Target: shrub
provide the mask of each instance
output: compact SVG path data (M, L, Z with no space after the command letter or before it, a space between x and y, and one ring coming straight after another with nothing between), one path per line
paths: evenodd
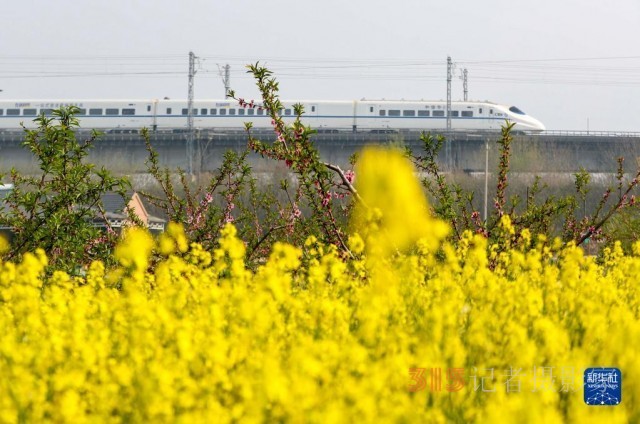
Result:
M108 224L101 201L102 194L115 190L124 197L125 191L131 187L125 178L115 178L106 168L99 169L85 160L99 135L95 130L89 138L81 142L76 139L76 131L79 127L77 107L71 106L52 111L53 119L43 115L35 119L38 128L25 131L26 136L23 145L31 151L41 171L40 175L23 175L13 169L8 177L14 188L4 199L5 207L0 213L0 224L12 232L12 247L7 254L8 259L20 259L24 253L43 249L48 256L51 267L73 273L78 272L94 259L106 259L117 238L112 230L105 232L94 225L94 219L101 218L108 230Z

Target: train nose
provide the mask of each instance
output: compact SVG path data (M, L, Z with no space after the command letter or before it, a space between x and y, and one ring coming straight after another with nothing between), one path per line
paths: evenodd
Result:
M541 132L547 130L544 124L535 118L530 116L526 116L528 117L521 119L521 128L526 131L535 132Z
M536 131L545 131L546 129L545 125L543 124L538 120L534 118L532 118L532 124Z

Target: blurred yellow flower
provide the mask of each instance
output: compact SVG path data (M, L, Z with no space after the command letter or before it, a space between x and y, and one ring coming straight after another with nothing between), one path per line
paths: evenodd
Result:
M360 232L365 238L366 248L385 256L397 250L401 251L414 245L419 239L424 238L436 245L448 234L448 227L443 223L430 216L427 202L421 186L414 173L414 169L407 159L398 150L372 147L364 150L358 162L358 178L355 185L364 202L357 204L352 223L353 231Z

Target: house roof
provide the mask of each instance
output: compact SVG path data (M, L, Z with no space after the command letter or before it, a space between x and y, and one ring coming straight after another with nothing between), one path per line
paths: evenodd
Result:
M109 192L102 194L101 200L105 213L105 218L118 226L129 220L129 217L124 210L129 206L133 207L133 212L138 215L140 219L152 229L158 229L163 230L167 221L161 218L149 215L140 196L134 190L127 190L124 198L117 192ZM0 207L8 213L9 207L5 201L6 196L11 192L13 185L0 185ZM95 224L103 221L102 217L95 216L92 220Z
M135 193L132 191L127 191L125 194L127 201L117 192L110 192L104 193L101 197L101 199L105 212L118 213L123 213L129 201Z

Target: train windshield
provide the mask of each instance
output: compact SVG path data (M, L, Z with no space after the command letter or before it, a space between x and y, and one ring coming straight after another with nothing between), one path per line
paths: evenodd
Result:
M514 106L513 106L509 108L509 112L510 111L514 113L522 115L526 115L523 111L518 108Z

